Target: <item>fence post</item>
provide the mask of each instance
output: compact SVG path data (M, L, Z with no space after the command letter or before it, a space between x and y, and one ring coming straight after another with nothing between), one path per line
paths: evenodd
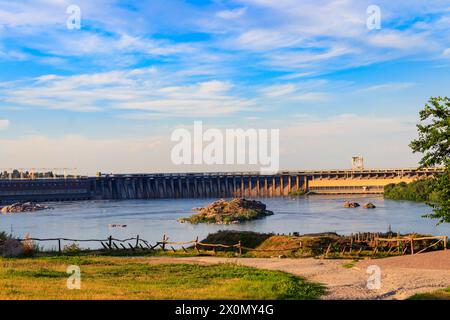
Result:
M444 241L444 250L447 250L447 236L445 236L444 239L443 243Z
M112 249L112 236L109 236L108 241L108 246L111 251Z
M135 247L138 248L139 244L139 235L137 235L136 239L136 243Z
M330 243L327 248L326 252L325 253L325 258L327 258L329 253L331 249L331 243Z
M411 255L414 255L414 243L413 240L414 242L413 238L410 238L411 251Z
M199 249L197 244L198 242L198 236L197 236L195 241L195 245L193 246L195 246L195 250L199 253Z
M239 240L238 244L239 254L240 255L242 255L241 241Z
M166 240L166 236L164 233L162 243L162 250L165 251L165 244Z
M61 239L58 239L58 251L60 255L61 253Z

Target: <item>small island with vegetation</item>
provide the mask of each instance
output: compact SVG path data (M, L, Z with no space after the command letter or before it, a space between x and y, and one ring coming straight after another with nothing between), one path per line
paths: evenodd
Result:
M273 212L266 209L266 205L259 201L253 200L249 200L242 198L236 198L228 201L221 199L203 208L196 208L197 213L187 218L180 218L178 221L183 223L188 222L193 224L202 223L229 224L235 224L262 218L273 214Z
M43 210L48 210L53 208L50 207L45 205L32 202L27 202L23 203L15 203L7 206L1 207L0 208L0 213L3 214L20 213L27 212L31 212Z

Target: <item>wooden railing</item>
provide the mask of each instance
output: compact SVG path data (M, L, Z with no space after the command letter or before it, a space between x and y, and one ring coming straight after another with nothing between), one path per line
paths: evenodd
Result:
M242 255L243 251L272 252L277 252L299 250L301 246L291 248L279 249L258 249L247 247L242 245L241 241L235 244L230 245L214 243L206 243L199 241L198 236L194 240L182 242L168 241L170 237L163 235L162 241L158 241L153 245L148 241L137 235L136 237L124 239L117 239L110 236L106 239L84 239L62 238L34 238L16 239L23 242L27 241L46 242L57 242L58 252L62 253L64 249L63 242L70 242L74 243L83 242L95 242L100 243L105 250L134 250L138 249L147 250L156 250L159 246L161 250L166 251L169 245L170 249L175 252L177 251L173 246L175 245L180 246L183 251L187 253L187 248L184 246L191 245L198 252L200 252L202 248L205 249L212 248L215 254L218 248L235 249L239 255Z
M62 245L64 241L73 243L84 242L95 242L100 243L104 250L134 250L138 249L145 250L155 250L159 247L164 252L168 250L167 247L174 252L178 251L173 246L179 246L184 252L188 252L186 246L190 245L195 251L207 250L211 248L215 254L218 248L230 249L235 250L241 256L243 251L260 252L274 252L295 251L303 248L303 244L301 240L299 246L281 249L257 249L244 246L239 240L236 244L207 243L199 241L198 236L194 240L182 242L170 241L168 236L163 235L162 241L158 241L153 245L148 241L137 235L136 237L124 239L118 239L111 236L105 239L82 239L60 238L34 238L16 239L20 241L56 242L58 247L58 252L62 253L64 249ZM438 245L442 242L443 249L447 250L448 236L411 237L400 237L384 238L380 237L375 233L356 233L347 238L350 242L339 250L341 254L345 253L348 247L350 253L355 249L361 252L363 248L373 250L373 255L384 249L389 253L396 249L400 253L405 254L409 248L411 254L418 254ZM414 242L429 240L436 240L436 241L415 253ZM331 250L332 244L330 243L324 253L324 257L327 257Z

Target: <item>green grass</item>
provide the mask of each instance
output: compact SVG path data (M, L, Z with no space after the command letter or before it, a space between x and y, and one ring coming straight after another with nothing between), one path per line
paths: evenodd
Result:
M342 267L347 268L345 269L350 269L354 267L357 261L358 260L353 260L355 261L352 261L348 263L342 265Z
M231 264L203 265L193 264L159 264L144 257L124 258L120 257L74 256L63 256L13 259L0 258L0 299L318 299L325 291L321 285L308 282L301 278L283 272L263 270ZM65 271L69 265L78 265L81 269L81 290L70 290L65 287L68 276Z
M409 298L411 300L450 300L450 287L448 288L428 293L416 294Z

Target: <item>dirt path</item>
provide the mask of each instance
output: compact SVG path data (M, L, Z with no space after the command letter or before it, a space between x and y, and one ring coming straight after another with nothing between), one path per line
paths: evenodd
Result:
M248 266L272 270L278 270L294 274L305 278L310 281L322 283L327 287L328 294L323 298L328 299L405 299L417 293L422 293L450 286L450 249L445 252L443 251L422 254L413 256L405 256L361 261L348 268L352 260L323 260L310 258L306 259L250 258L193 257L189 258L158 257L146 259L146 263L191 263L210 264L230 262ZM379 266L381 273L381 289L367 289L367 283L369 275L366 268L371 265Z

